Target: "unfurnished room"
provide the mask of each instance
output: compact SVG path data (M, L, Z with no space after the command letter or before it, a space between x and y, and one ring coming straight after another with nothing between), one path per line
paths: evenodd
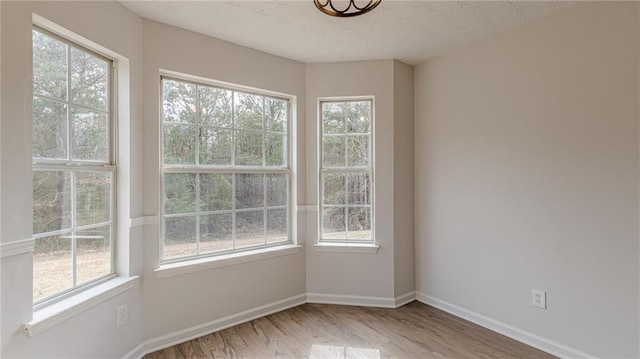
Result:
M308 358L312 359L453 358L640 358L640 1L224 0L128 0L34 1L0 0L0 358Z

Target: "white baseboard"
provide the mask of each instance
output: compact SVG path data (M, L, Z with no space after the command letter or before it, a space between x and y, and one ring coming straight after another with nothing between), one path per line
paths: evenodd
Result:
M140 359L145 355L144 344L145 343L142 343L137 346L128 353L123 356L123 359Z
M394 298L375 297L367 296L340 295L336 294L311 293L307 293L307 303L330 304L360 306L387 308L396 308L396 306Z
M568 358L579 359L577 358L594 359L596 357L540 336L533 334L512 326L474 312L434 297L421 293L417 292L416 297L418 301L444 311L498 333L561 358Z
M394 300L395 308L397 308L414 301L416 300L416 294L415 290L410 292L406 293L395 298Z
M153 352L178 344L218 331L262 317L284 310L306 303L306 293L298 295L245 311L188 328L155 338L148 340L144 342L144 354Z

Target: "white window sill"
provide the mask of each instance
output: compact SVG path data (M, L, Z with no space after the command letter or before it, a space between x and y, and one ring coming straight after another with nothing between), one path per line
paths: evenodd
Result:
M376 254L380 247L377 245L372 244L348 243L320 243L315 245L315 247L318 252L334 252L347 253L370 254Z
M164 278L178 275L234 265L282 256L300 253L302 246L300 245L290 244L288 245L258 249L254 250L234 253L212 257L201 258L174 263L161 265L155 272L158 278Z
M138 276L131 277L117 277L104 283L88 289L70 297L38 310L34 311L32 320L24 324L24 330L29 337L33 337L40 333L65 321L105 301L123 293L133 288L138 277Z

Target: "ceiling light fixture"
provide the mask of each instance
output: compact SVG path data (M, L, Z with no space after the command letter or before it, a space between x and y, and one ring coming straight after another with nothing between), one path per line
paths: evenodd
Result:
M357 5L355 0L348 0L348 6L343 9L338 9L334 4L334 0L314 0L314 3L317 8L325 14L337 17L352 17L364 14L372 10L380 4L381 0L370 0L362 6Z

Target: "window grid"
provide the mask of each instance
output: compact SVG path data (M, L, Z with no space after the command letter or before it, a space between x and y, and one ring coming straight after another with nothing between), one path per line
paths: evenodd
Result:
M71 285L40 296L34 293L34 308L38 308L48 303L60 300L74 293L79 289L93 286L115 275L115 243L114 239L115 227L115 190L116 168L114 161L115 143L113 133L114 126L113 111L113 61L83 47L41 28L33 26L33 37L40 36L65 47L65 98L58 98L36 92L35 83L33 88L34 114L34 121L36 114L35 104L38 100L65 105L65 158L50 158L39 156L34 152L32 169L33 173L62 173L69 183L69 224L60 229L39 231L34 228L32 238L37 242L49 238L70 239L70 252ZM72 54L74 50L104 63L106 80L105 109L86 105L73 100ZM72 113L74 108L105 115L106 121L106 160L74 158L75 131ZM108 221L78 225L78 183L82 174L108 174ZM78 277L79 272L78 261L78 239L105 239L101 236L82 235L83 231L102 229L108 230L109 254L108 271L81 282ZM60 268L54 267L48 274L56 274L55 270ZM37 52L34 45L33 52L34 58ZM47 278L48 283L56 279ZM38 129L34 128L34 135ZM34 78L36 73L34 68Z
M319 101L320 116L319 123L319 195L321 206L319 213L319 242L332 243L374 243L374 239L373 168L373 99L354 99L344 100L338 99L327 101ZM323 108L325 104L347 104L351 102L368 103L368 132L350 132L348 118L344 116L341 121L343 130L337 133L325 133L325 120ZM369 209L368 219L370 227L370 236L363 238L355 238L350 235L350 228L349 215L352 208ZM349 180L351 175L364 175L368 176L368 200L368 204L349 203L352 192L349 187ZM326 203L325 188L327 175L343 176L344 184L344 199L342 204ZM368 149L365 157L369 164L357 165L349 165L350 155L349 137L368 136L367 143ZM325 227L325 209L343 209L344 231L337 231L338 235L328 236ZM325 138L342 138L342 144L344 151L340 164L325 163ZM344 232L344 238L340 238L339 232Z
M163 105L162 138L163 204L161 209L164 219L196 217L195 254L179 255L170 257L166 257L167 239L166 221L163 221L163 233L161 261L167 263L198 257L204 257L291 243L290 183L291 171L288 165L290 161L289 139L288 135L290 126L290 107L289 100L272 96L188 81L162 76L163 103L165 103L165 93L164 80L195 86L195 118L193 123L178 123L167 121L165 110ZM167 193L166 174L196 174L195 212L166 213ZM203 200L201 190L202 174L228 174L231 178L231 189L230 208L225 210L205 211L201 210ZM193 129L196 134L193 163L167 163L165 153L167 144L165 126L182 126ZM201 221L204 216L216 215L231 214L231 248L205 251L201 248L202 244ZM201 96L201 88L225 91L230 91L230 122L228 126L217 126L203 123ZM205 130L230 131L230 148L228 164L201 163L202 146L201 139ZM254 212L262 210L262 244L239 247L238 214ZM242 175L262 175L262 206L242 208L238 208L238 178ZM251 95L260 97L260 104L262 129L244 128L237 121L237 102L239 94L242 96ZM261 142L261 164L249 165L238 164L238 142L241 135L249 133L260 134ZM269 235L268 210L286 209L286 240L268 244ZM277 206L268 205L268 195L267 181L269 175L283 175L286 183L286 204ZM285 101L283 131L275 131L267 128L267 99ZM282 165L276 166L267 164L267 139L269 135L282 136L282 145L284 152L282 156Z

